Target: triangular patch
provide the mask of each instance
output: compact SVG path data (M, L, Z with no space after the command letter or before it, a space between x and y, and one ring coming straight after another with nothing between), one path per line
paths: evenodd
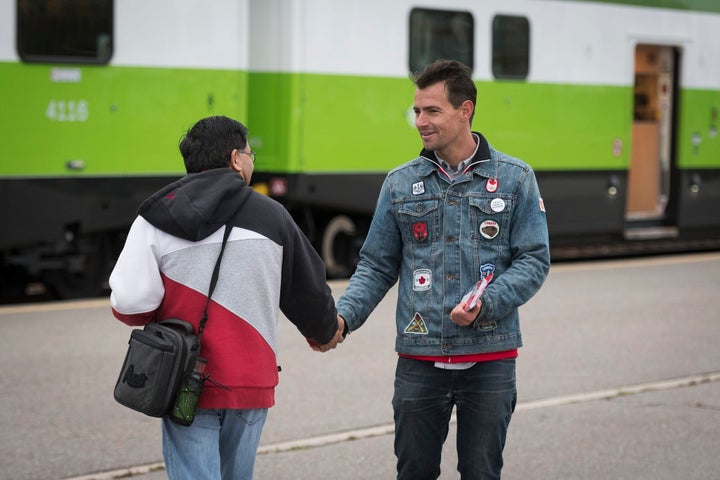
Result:
M428 333L427 327L423 319L419 313L416 313L413 318L407 326L404 332L410 334L414 334L427 335Z

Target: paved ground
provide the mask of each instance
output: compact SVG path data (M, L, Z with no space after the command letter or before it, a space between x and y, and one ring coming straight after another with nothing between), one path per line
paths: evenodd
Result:
M720 318L716 304L720 284L720 253L635 260L555 265L543 290L521 310L525 346L518 361L519 404L509 431L504 479L716 479L720 470ZM108 479L131 475L140 480L167 479L162 467L158 421L124 409L112 400L112 390L126 346L129 329L111 319L106 300L14 307L0 307L0 321L5 334L0 341L0 433L0 479ZM281 383L277 395L278 405L271 410L256 467L255 479L394 479L391 396L395 355L393 349L394 290L373 314L366 325L336 350L324 355L311 352L289 322L281 321ZM452 427L444 453L442 479L458 479ZM345 282L332 283L336 296L342 293Z

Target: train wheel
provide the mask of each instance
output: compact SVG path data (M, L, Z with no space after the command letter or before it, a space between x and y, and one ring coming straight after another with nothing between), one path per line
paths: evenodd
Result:
M361 241L358 237L358 230L353 220L349 217L345 215L337 215L330 220L323 231L321 250L321 255L326 265L329 278L347 278L353 271L357 263L359 250Z

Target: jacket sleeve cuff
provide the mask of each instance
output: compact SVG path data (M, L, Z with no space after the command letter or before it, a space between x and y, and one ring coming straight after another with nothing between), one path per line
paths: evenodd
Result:
M484 294L481 298L482 305L480 311L472 324L477 324L477 322L483 322L487 321L492 318L493 314L494 308L493 302L489 296Z

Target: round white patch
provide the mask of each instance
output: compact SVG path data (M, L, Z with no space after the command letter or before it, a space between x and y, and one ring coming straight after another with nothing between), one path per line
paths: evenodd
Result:
M498 234L500 229L498 223L494 221L490 220L485 220L480 226L479 230L482 236L487 239L491 239L495 238Z
M491 201L490 205L491 209L495 212L500 212L504 210L505 209L506 203L503 199L499 198L496 198Z

